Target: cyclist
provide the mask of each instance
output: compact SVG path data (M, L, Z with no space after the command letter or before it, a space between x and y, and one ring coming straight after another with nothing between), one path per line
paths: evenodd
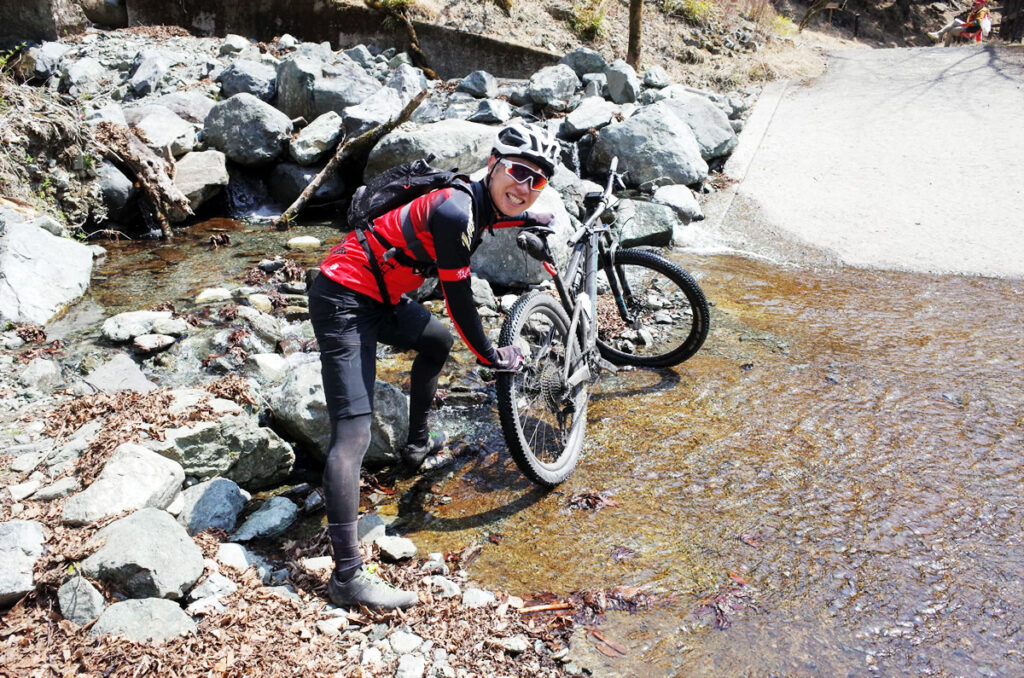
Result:
M965 20L955 18L949 23L937 31L928 33L929 37L936 41L943 39L947 33L955 31L957 35L980 43L983 38L987 38L991 30L991 19L989 10L986 6L988 0L973 0L971 9Z
M328 588L330 600L339 605L361 604L381 608L407 607L418 601L415 593L391 587L363 565L358 547L357 530L360 466L370 441L377 342L417 352L411 368L408 442L401 450L403 464L412 470L442 451L447 440L443 432L429 433L427 415L440 374L454 341L448 329L422 305L404 295L424 283L424 265L435 265L450 317L462 338L481 364L504 370L518 370L524 358L517 346L495 348L487 337L472 299L470 257L488 228L523 225L527 220L544 218L527 213L554 172L561 148L551 132L526 124L513 124L500 131L489 158L487 175L464 190L454 187L435 190L377 218L361 244L355 231L330 251L309 291L310 316L320 349L323 384L333 432L323 477L329 530L335 564Z

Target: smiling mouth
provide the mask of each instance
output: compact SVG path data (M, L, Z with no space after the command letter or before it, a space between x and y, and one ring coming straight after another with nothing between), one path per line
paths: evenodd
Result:
M506 193L506 198L511 202L516 205L520 205L525 203L525 201L515 196L510 193Z

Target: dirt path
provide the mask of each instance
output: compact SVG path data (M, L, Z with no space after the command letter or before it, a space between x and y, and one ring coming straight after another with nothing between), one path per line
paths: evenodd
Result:
M827 73L809 84L792 83L767 87L725 172L741 182L718 199L709 213L734 245L744 239L773 258L800 259L771 241L776 233L825 250L829 258L856 266L1016 277L1024 275L1024 124L1023 49L962 47L838 51L831 54Z

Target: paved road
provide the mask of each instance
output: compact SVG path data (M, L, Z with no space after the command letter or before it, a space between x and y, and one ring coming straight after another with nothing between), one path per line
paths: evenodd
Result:
M754 248L776 258L801 259L793 241L824 249L830 259L857 266L1017 277L1024 276L1024 49L970 47L836 51L830 55L827 73L808 84L778 83L766 88L741 137L741 143L725 172L740 181L709 213L738 242L747 235ZM775 235L786 236L787 245L776 242Z

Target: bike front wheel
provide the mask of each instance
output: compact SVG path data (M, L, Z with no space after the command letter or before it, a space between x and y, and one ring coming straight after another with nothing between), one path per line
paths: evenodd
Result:
M696 353L706 339L709 329L709 310L704 294L692 277L681 268L658 254L647 250L625 249L616 251L613 267L605 254L599 266L597 307L598 323L598 347L603 357L614 364L648 367L668 367L681 363Z
M567 479L576 467L583 444L590 384L589 373L577 339L568 336L569 318L558 300L546 293L532 292L517 300L503 324L499 339L500 346L515 345L522 350L526 362L518 373L499 373L495 382L500 422L510 454L524 475L539 485L553 487Z

